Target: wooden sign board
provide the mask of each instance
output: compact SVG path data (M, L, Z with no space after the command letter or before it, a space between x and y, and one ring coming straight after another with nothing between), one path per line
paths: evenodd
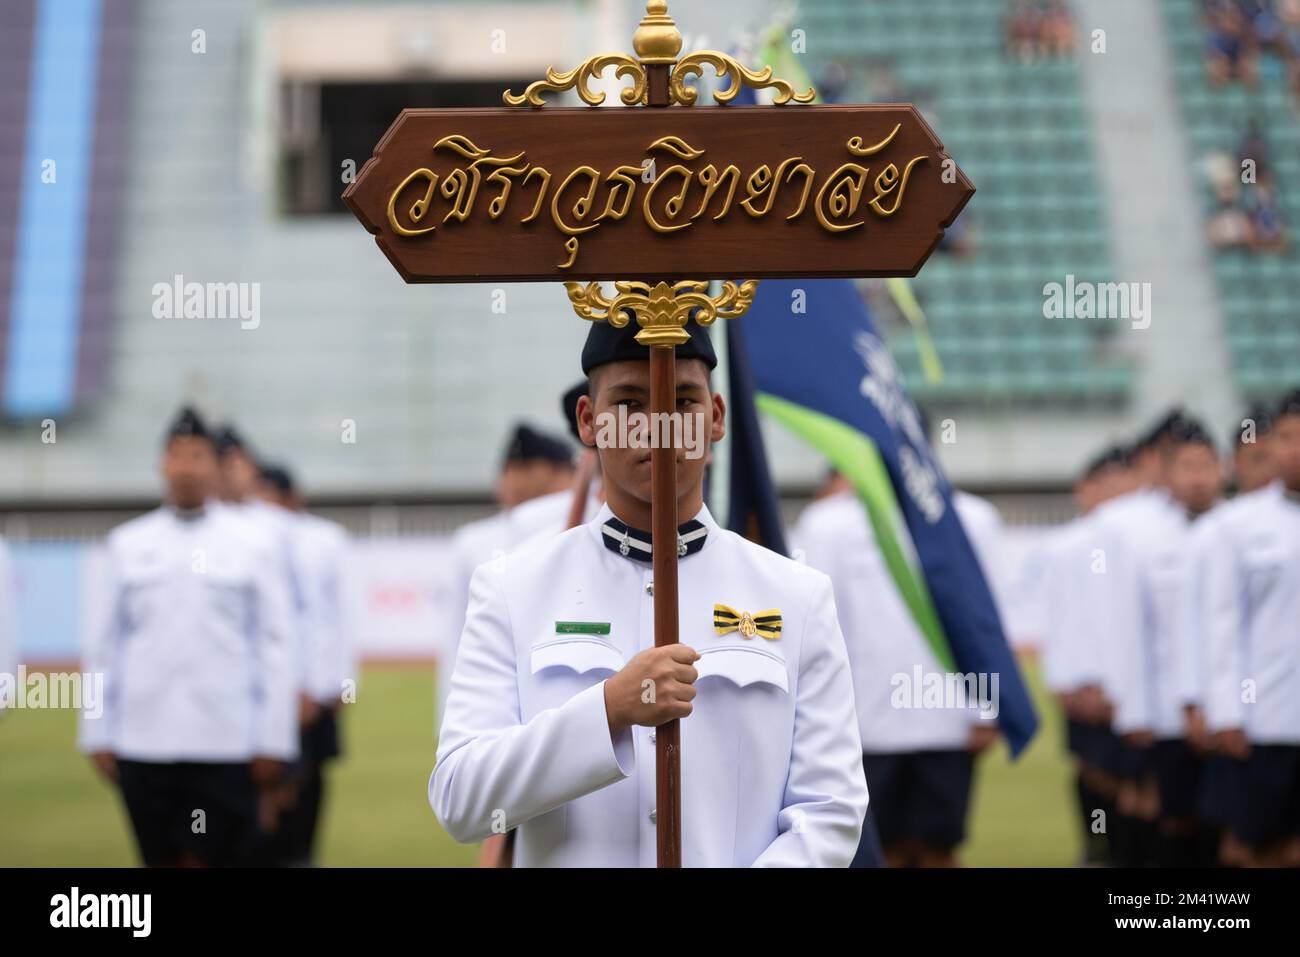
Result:
M733 106L662 109L410 109L403 111L342 197L407 282L599 280L631 275L648 280L915 275L975 189L911 105L782 107Z

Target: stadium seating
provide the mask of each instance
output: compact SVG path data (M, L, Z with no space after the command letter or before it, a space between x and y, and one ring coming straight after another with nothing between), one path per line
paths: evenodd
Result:
M946 148L977 185L978 192L962 219L973 250L961 256L937 251L914 283L945 371L942 382L928 382L923 374L913 333L905 323L888 328L888 341L910 390L918 400L969 405L1113 404L1123 400L1131 387L1132 369L1109 353L1110 320L1057 322L1043 318L1043 286L1073 273L1079 280L1112 281L1103 205L1092 153L1089 119L1074 58L1044 59L1025 65L1006 55L1003 39L1004 0L810 0L800 5L799 23L808 31L808 57L819 83L834 66L846 71L845 101L864 102L889 98L915 101L943 139ZM871 81L886 69L898 89L892 98Z
M1259 66L1260 81L1254 87L1239 83L1212 86L1205 68L1206 32L1199 13L1200 4L1182 0L1164 0L1163 9L1191 160L1197 167L1207 212L1214 207L1214 194L1201 168L1205 159L1215 153L1233 154L1252 118L1265 138L1290 241L1282 252L1256 253L1241 249L1219 250L1214 254L1214 270L1232 365L1238 387L1246 397L1268 399L1295 385L1300 368L1300 247L1300 105L1287 89L1277 61L1265 55Z

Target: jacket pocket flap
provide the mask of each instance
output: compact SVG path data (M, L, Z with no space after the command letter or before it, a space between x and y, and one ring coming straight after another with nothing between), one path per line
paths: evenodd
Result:
M700 659L695 666L701 678L712 675L723 677L742 687L758 682L765 682L789 693L787 665L781 656L762 648L731 645L702 650Z
M531 672L535 674L543 669L554 667L565 668L579 674L599 669L615 672L621 670L625 663L622 655L610 643L594 638L579 636L547 637L533 644L530 657Z

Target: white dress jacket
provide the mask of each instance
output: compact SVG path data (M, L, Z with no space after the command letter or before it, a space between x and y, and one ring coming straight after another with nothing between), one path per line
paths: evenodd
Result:
M201 517L185 519L163 507L116 528L108 537L106 600L89 631L83 666L89 671L103 674L105 702L102 717L82 717L79 742L84 751L110 751L124 758L155 762L243 762L259 755L289 760L298 751L296 641L289 593L272 540L235 510L212 502Z
M478 568L472 579L469 606L429 791L430 804L445 827L460 842L475 842L517 826L515 866L654 866L656 857L655 729L635 726L611 740L604 701L604 681L638 652L653 646L652 568L605 547L601 525L612 514L606 506L592 523L510 553ZM846 866L854 856L867 804L851 679L829 579L721 528L704 509L697 517L708 529L702 549L679 560L680 641L700 653L693 713L681 722L683 865L688 866ZM752 614L779 610L783 625L779 639L714 633L715 604Z

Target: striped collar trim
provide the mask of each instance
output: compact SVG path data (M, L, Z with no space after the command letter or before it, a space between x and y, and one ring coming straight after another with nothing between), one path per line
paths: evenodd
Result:
M607 548L629 559L646 563L652 562L652 535L639 529L632 528L611 515L601 526L602 540ZM692 520L678 526L677 547L678 558L683 558L696 552L703 548L708 534L708 528L699 520Z

